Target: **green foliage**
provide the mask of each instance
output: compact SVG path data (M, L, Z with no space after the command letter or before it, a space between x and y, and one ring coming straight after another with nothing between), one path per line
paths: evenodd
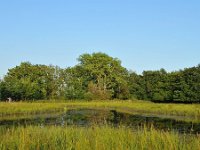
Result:
M137 74L133 72L134 73L128 73L130 74L128 80L128 85L130 94L132 98L140 100L144 100L147 99L145 88L145 82L143 78L143 76L139 75L137 75Z
M88 94L95 98L99 97L100 99L105 99L107 96L109 99L110 95L113 98L127 99L129 93L127 83L127 78L128 74L127 70L123 67L122 68L121 63L118 59L110 57L106 54L102 53L95 53L91 54L85 54L81 55L78 59L80 63L74 68L79 67L82 71L82 76L84 76L85 82L88 88ZM95 91L91 90L91 86L94 86L94 89L99 89ZM92 81L95 85L89 85ZM100 94L102 97L105 93L105 95L106 96L100 98Z
M52 66L38 65L32 65L32 64L28 62L24 62L14 68L10 69L8 73L4 78L3 85L1 92L3 95L4 100L7 97L11 97L15 100L30 100L47 99L51 99L56 97L57 96L59 84L57 84L57 78L59 77L58 72L58 68Z
M74 68L68 68L64 70L63 75L63 86L62 86L64 91L63 91L65 99L84 99L85 89L84 83L82 82L84 82L84 78L81 73L81 69L80 71L78 67Z
M101 88L97 86L98 85L93 83L93 82L90 82L88 85L88 92L85 94L85 98L89 100L107 100L111 98L111 93L109 91L105 90L104 90Z
M146 99L159 102L183 102L185 103L200 102L200 70L199 65L198 67L186 68L186 69L174 72L168 73L163 69L162 69L158 71L144 71L140 81L138 76L136 74L131 76L131 80L133 81L130 86L131 88L132 93L134 94L140 99L138 95L138 91L142 91L141 97L145 99Z
M24 62L8 71L7 75L0 81L0 99L5 100L9 97L15 100L28 100L51 99L128 99L130 98L144 100L149 100L157 102L176 102L187 103L200 102L200 64L196 67L188 68L179 71L168 73L163 69L156 71L144 71L142 75L139 75L133 72L129 72L121 65L121 61L116 58L111 57L103 53L95 53L91 54L83 54L78 59L78 65L64 69L62 69L56 66L34 65L28 62Z

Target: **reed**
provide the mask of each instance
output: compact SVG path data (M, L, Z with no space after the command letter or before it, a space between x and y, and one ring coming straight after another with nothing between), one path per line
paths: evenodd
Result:
M177 116L186 117L192 120L196 120L196 121L200 120L200 104L159 104L151 102L134 100L135 101L123 101L117 100L115 101L93 101L89 102L83 101L84 102L79 101L57 102L39 102L35 103L21 102L8 103L2 102L0 104L0 118L4 117L13 116L30 115L34 114L53 113L60 111L66 111L67 109L76 108L88 108L109 109L116 109L119 111L127 112L132 113L137 113L149 115L156 115L173 116Z
M31 126L26 127L22 127L9 129L4 129L0 130L0 150L12 150L16 149L25 150L35 150L39 149L48 150L74 150L72 149L81 150L109 150L107 149L120 150L130 149L132 150L136 149L146 150L144 149L153 150L179 150L177 149L186 150L200 150L200 135L188 135L180 134L173 132L169 132L157 130L152 127L150 130L146 128L139 128L135 131L122 127L116 128L108 126L97 126L85 128L81 127L59 127L51 126L45 127Z

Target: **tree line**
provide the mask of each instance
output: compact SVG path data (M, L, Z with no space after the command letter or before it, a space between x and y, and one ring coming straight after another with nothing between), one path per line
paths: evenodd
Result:
M132 99L147 100L157 102L182 102L187 103L200 102L200 65L169 73L162 69L155 71L144 71L141 76L133 72L129 71L121 65L121 61L119 59L111 57L104 53L94 53L92 54L84 54L78 57L78 64L73 67L64 68L64 69L57 66L37 65L39 64L34 65L29 62L22 62L20 65L8 70L8 72L0 82L0 100L5 100L9 97L16 101L40 100L62 99L71 100L91 100L126 99Z

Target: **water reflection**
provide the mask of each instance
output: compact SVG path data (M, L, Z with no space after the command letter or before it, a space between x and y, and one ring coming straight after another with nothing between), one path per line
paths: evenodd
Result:
M154 126L154 128L165 130L172 130L177 131L181 133L200 133L200 124L198 123L186 122L182 121L178 121L174 119L161 118L157 117L153 117L140 115L136 115L118 112L115 110L106 110L86 109L73 109L75 110L70 110L64 113L56 115L39 116L32 118L21 119L15 120L4 120L0 121L0 127L24 126L31 125L38 125L42 127L45 126L49 125L60 126L67 126L72 125L79 126L83 126L85 127L95 125L106 125L104 124L115 126L115 127L120 126L124 126L129 128L136 129L140 126L144 126L144 125L148 127Z

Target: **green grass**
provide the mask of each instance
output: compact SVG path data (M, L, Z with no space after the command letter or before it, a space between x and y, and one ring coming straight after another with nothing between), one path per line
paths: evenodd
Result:
M123 150L129 149L168 150L200 150L200 135L180 134L175 132L158 130L151 128L150 130L145 127L144 128L139 128L133 131L132 129L123 127L116 128L109 126L94 126L86 128L76 127L63 127L47 126L43 127L35 126L28 126L26 127L17 127L9 128L0 127L0 150L11 150L16 149L23 150L34 149L55 150L63 150L67 149L74 150L78 149L85 150L95 150L93 149L101 150L114 149ZM50 113L54 114L63 112L73 108L85 108L108 109L115 109L122 112L143 114L148 115L156 115L166 117L172 117L189 118L191 122L195 119L200 122L200 104L157 104L150 102L142 101L138 101L97 101L85 102L77 101L59 102L51 101L28 103L29 102L0 103L0 119L16 119L25 117L31 117L35 115L44 115Z
M54 113L60 111L66 111L67 109L76 108L89 108L110 109L116 109L119 111L131 113L136 113L148 115L168 116L180 117L184 117L190 120L196 121L200 121L200 104L160 104L144 101L140 101L134 100L136 101L99 101L83 102L79 101L75 102L76 101L62 102L38 102L33 103L23 102L9 103L1 102L0 105L0 119L3 118L7 118L15 116L19 117L25 115L41 114L46 113Z
M22 102L6 103L1 102L0 105L0 116L11 115L29 114L38 114L48 112L55 112L60 110L64 108L64 105L61 103L34 103Z
M150 150L200 150L200 135L187 136L189 135L181 135L177 133L160 131L153 128L147 130L146 128L135 131L123 127L115 128L107 126L101 127L96 126L88 128L74 127L53 127L55 126L41 128L41 127L28 126L30 127L24 127L9 129L4 129L0 130L0 150L13 150L17 149L24 150L30 150L28 149L37 150L41 149L48 150L97 150L110 150L108 149L124 150L128 149L135 150L141 149Z

